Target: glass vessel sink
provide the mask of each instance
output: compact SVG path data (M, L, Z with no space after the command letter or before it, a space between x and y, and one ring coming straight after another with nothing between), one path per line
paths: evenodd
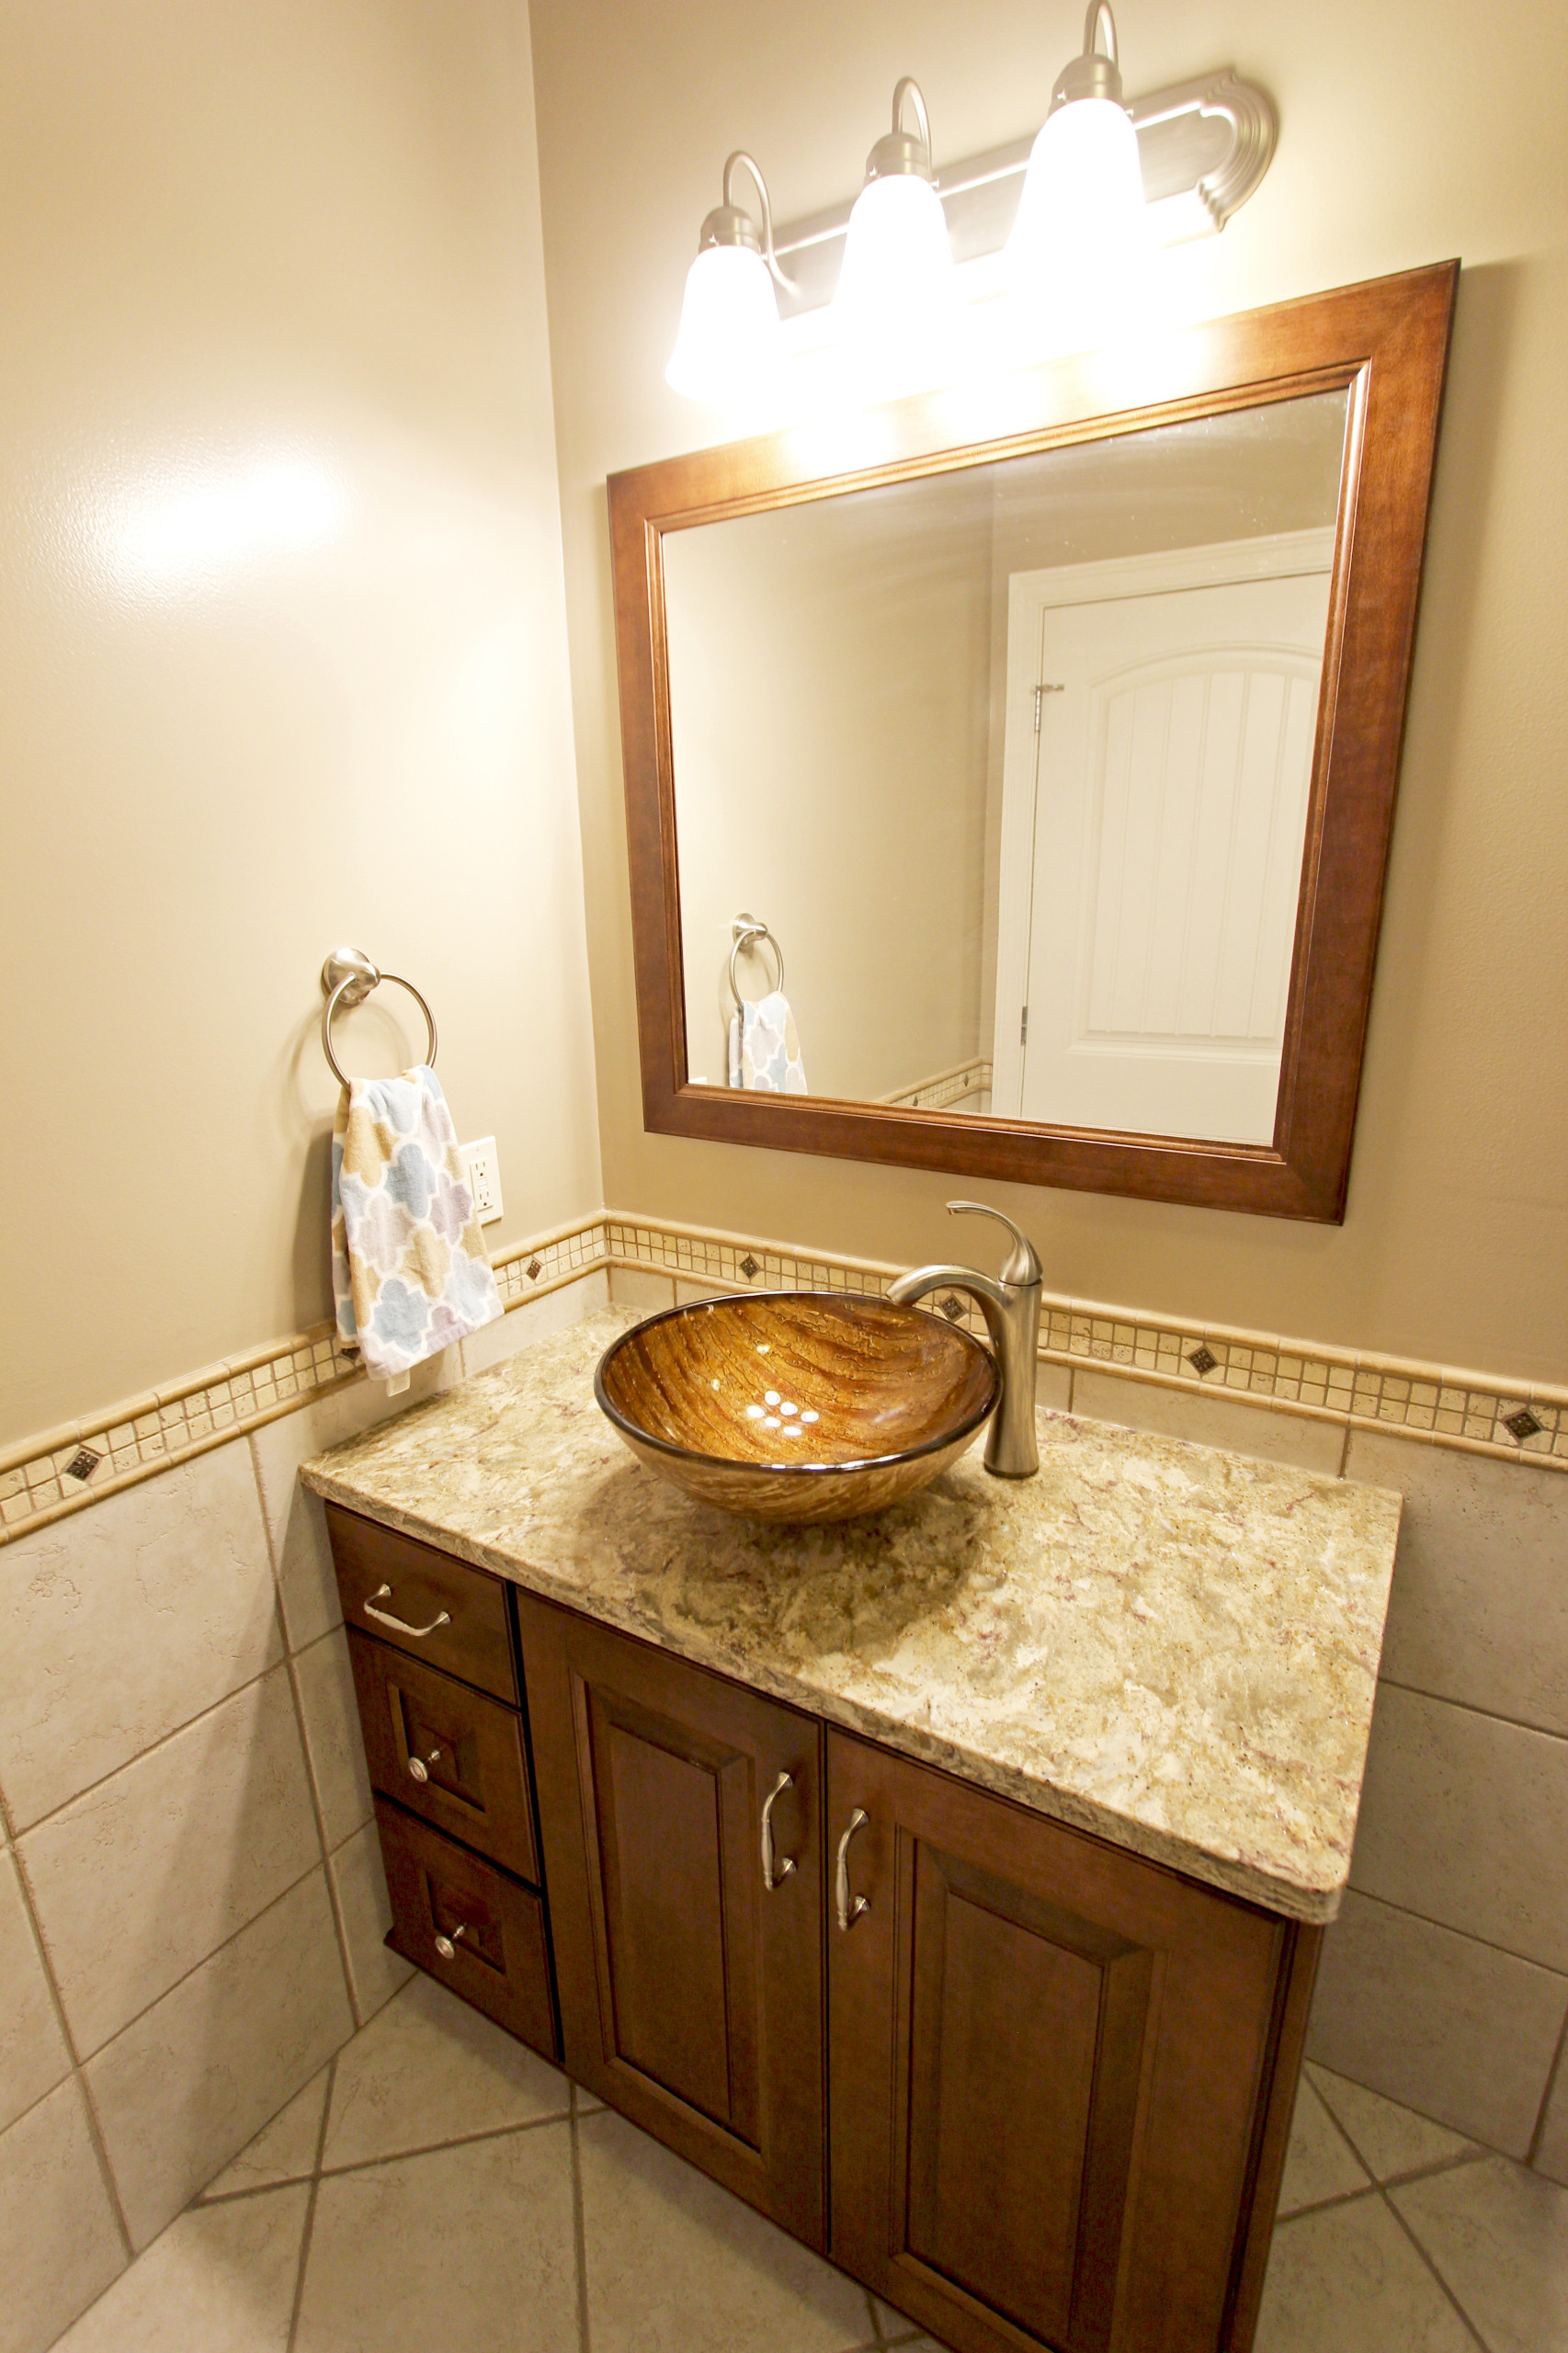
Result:
M964 1452L997 1403L1001 1381L991 1353L966 1331L916 1307L826 1293L782 1292L717 1299L657 1313L613 1342L596 1369L595 1397L624 1442L642 1463L706 1502L734 1513L779 1521L830 1521L874 1512L924 1485Z

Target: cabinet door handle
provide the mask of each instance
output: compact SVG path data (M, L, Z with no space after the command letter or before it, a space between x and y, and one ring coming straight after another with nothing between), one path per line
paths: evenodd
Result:
M416 1639L423 1639L450 1621L449 1613L443 1609L426 1626L414 1626L393 1615L375 1608L373 1602L391 1597L392 1588L384 1583L363 1605L365 1615L377 1622Z
M456 1958L456 1948L458 1940L462 1938L467 1933L466 1924L457 1926L449 1937L437 1931L434 1938L435 1949L439 1956L449 1961Z
M869 1908L869 1898L858 1894L851 1904L848 1876L848 1852L851 1841L858 1831L869 1822L869 1816L861 1807L856 1807L838 1843L836 1853L835 1889L837 1925L842 1932L848 1933L854 1922Z
M429 1781L428 1767L439 1758L441 1752L437 1745L432 1749L425 1758L411 1753L406 1759L406 1770L409 1776L421 1785Z
M784 1857L776 1872L771 1818L774 1805L782 1791L793 1786L793 1777L790 1772L781 1770L763 1806L761 1815L760 1841L763 1883L766 1891L774 1893L796 1869L794 1859Z

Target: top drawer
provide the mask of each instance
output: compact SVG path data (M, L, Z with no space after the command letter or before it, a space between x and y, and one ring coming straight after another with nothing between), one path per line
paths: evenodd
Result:
M327 1503L326 1516L346 1621L513 1705L519 1705L502 1581L416 1540Z

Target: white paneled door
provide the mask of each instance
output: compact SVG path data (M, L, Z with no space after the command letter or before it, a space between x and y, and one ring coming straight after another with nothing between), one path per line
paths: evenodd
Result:
M1010 1116L1072 1126L1260 1143L1272 1140L1330 592L1332 533L1312 531L1120 562L1014 575L1011 584L997 969L994 1108Z

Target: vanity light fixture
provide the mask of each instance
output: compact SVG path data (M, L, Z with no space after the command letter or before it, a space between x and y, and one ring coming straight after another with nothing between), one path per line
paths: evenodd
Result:
M1137 291L1137 277L1153 248L1136 129L1123 101L1115 24L1108 0L1088 0L1083 51L1066 65L1055 82L1047 119L1034 141L1004 263L1012 293L1050 317L1055 335L1072 341L1096 340Z
M782 362L782 341L775 286L791 295L796 290L778 266L775 252L770 201L761 170L746 151L735 151L725 160L722 202L702 221L698 255L688 271L677 338L665 374L671 387L687 397L710 402L746 400L765 392ZM743 165L753 177L760 201L762 231L733 198L733 174Z
M894 87L892 130L874 143L868 157L865 182L849 215L842 267L833 305L835 324L853 364L902 376L920 372L926 359L948 346L962 316L947 222L934 183L929 116L919 85L906 75ZM913 134L903 127L906 100L918 128Z

